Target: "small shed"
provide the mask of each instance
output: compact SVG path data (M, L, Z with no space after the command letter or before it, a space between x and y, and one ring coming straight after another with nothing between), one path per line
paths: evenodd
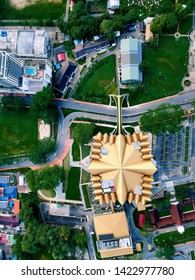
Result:
M136 250L137 252L141 252L141 243L136 243Z

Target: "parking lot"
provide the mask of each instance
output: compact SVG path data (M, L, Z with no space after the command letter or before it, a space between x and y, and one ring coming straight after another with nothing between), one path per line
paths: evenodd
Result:
M190 148L191 138L189 127L182 127L182 130L175 134L162 133L157 136L155 142L154 148L153 148L158 170L155 175L155 179L158 180L165 181L171 179L177 178L181 176L187 175L190 163L189 158L190 160L190 154L189 156Z

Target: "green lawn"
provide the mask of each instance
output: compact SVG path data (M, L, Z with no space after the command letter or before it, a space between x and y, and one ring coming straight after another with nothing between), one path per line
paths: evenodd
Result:
M159 235L154 238L154 242L156 246L166 244L170 244L177 245L175 244L185 243L190 241L194 241L195 239L195 227L190 227L192 228L186 228L184 233L182 234L178 233L178 231L171 232L167 233L164 233Z
M21 113L12 112L8 113L5 118L0 118L0 125L1 129L0 138L0 154L2 157L8 155L12 155L24 153L29 153L37 145L38 141L38 119L32 116L28 110Z
M161 211L157 214L159 214L159 218L160 217L170 216L170 210L165 210Z
M57 195L56 194L55 190L43 190L45 189L41 190L42 194L47 197L49 198L53 198Z
M77 200L81 200L79 186L80 172L80 168L78 168L72 167L69 172L68 175L68 188L66 194L66 198L69 199Z
M188 173L188 166L184 166L183 169L184 176L185 175L189 174Z
M65 193L68 188L68 174L71 167L70 166L69 152L64 159L63 164L63 165L65 172L64 178L63 189L63 193L64 191Z
M57 19L65 13L65 10L66 0L62 0L62 4L47 1L45 0L38 0L36 4L28 6L22 9L16 9L9 4L9 1L5 0L1 0L0 18L3 19L11 19L15 20L30 19Z
M73 161L79 161L80 159L80 153L79 146L76 141L74 141L72 147L72 151Z
M82 174L81 183L88 183L89 182L91 177L90 178L90 173L89 173L83 169L82 170Z
M184 212L193 211L194 209L193 205L191 204L187 205L186 205L182 207L182 212Z
M82 159L83 159L88 156L90 155L91 146L83 145L81 146L82 154Z
M86 208L91 208L91 205L88 193L87 188L87 186L86 185L82 185L82 188L85 201Z
M100 61L95 63L93 67L89 70L88 74L83 78L78 86L77 90L74 96L75 99L100 103L105 103L107 104L109 100L108 96L112 93L117 93L117 89L115 83L115 55L108 56L110 57L105 58Z
M181 37L178 41L174 37L160 36L159 48L151 48L147 47L143 48L143 59L147 61L149 65L149 69L144 74L144 91L136 93L130 93L129 98L130 104L134 105L154 100L168 96L176 94L182 90L181 82L187 70L188 58L189 40L185 37ZM128 93L128 89L123 89L120 93Z

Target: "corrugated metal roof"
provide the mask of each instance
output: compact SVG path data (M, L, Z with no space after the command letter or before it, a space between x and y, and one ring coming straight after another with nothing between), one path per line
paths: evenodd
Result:
M122 78L121 80L123 83L135 81L142 81L142 74L139 68L139 66L142 60L142 56L141 43L140 41L134 38L128 38L126 39L122 39L121 42L121 70Z

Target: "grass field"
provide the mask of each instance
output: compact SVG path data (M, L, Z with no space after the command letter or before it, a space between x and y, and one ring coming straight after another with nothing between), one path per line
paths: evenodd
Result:
M80 153L79 146L76 141L74 141L72 147L72 152L73 160L75 161L79 161L80 159Z
M38 139L38 120L30 114L27 110L21 114L21 113L12 112L8 113L5 118L0 118L0 125L1 129L0 138L0 156L13 155L17 154L28 153L37 145Z
M79 186L80 172L80 168L78 168L72 167L69 172L68 175L68 186L66 194L66 199L81 200Z
M90 200L88 195L87 186L86 185L82 185L82 188L85 201L86 208L91 208L91 205Z
M176 94L182 90L181 82L187 70L188 58L189 40L185 37L181 37L178 41L173 37L165 36L161 36L160 39L158 48L143 48L143 59L147 61L149 65L149 68L144 75L144 91L137 93L130 93L129 98L130 104L134 105L154 100L168 96ZM129 90L121 90L121 93L125 93Z
M178 231L171 232L167 233L164 233L159 235L154 238L154 242L156 246L164 244L176 244L185 243L190 241L194 241L195 239L195 227L190 227L192 228L186 228L184 233L182 234L178 233Z
M83 145L81 147L82 155L82 159L83 159L90 155L91 146Z
M82 170L82 174L81 183L88 183L89 182L91 177L90 178L90 173L89 173L83 169Z
M63 165L65 172L64 178L63 189L63 193L64 191L65 193L68 188L68 174L71 167L70 166L70 165L69 161L70 163L69 152L64 159L63 164Z
M193 205L191 204L187 205L182 206L182 212L184 212L193 211L194 209Z
M45 189L41 190L41 193L45 196L49 198L53 198L57 195L56 194L55 190L43 190Z
M170 210L165 210L161 211L157 214L159 214L159 218L160 217L170 216L171 214L170 215Z
M62 3L55 3L42 0L37 1L35 4L28 6L22 9L17 9L11 6L7 0L1 0L0 18L4 20L5 19L19 20L26 19L57 19L65 13L65 10L66 0L62 0Z
M112 55L108 57L101 60L101 62L106 62L98 67L96 63L90 70L91 73L90 76L85 76L81 81L74 96L75 99L89 101L105 103L108 103L109 99L108 96L112 93L117 93L117 89L115 83L115 55Z

